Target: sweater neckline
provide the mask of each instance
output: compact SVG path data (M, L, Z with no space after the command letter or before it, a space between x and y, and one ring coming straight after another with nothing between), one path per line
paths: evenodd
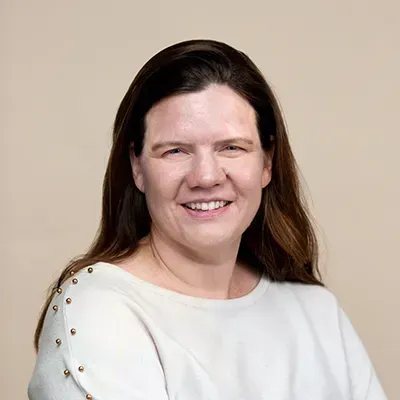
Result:
M240 297L229 299L219 299L205 298L192 296L159 286L142 279L114 264L103 262L98 262L92 266L93 272L100 271L105 271L121 278L134 286L139 290L148 292L173 302L180 303L184 305L196 308L215 309L227 309L247 307L256 302L268 289L270 282L267 277L263 274L254 288L248 293Z

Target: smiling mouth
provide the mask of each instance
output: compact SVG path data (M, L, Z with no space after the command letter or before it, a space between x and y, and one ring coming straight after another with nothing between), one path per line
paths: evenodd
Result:
M233 202L227 201L211 201L213 202L203 203L189 203L183 204L181 205L193 211L196 211L205 212L218 209L223 208L227 206Z

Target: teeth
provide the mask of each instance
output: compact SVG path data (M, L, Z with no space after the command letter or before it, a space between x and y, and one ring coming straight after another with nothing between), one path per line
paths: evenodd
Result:
M204 211L217 209L223 207L229 203L226 201L211 201L213 202L205 203L189 203L185 204L185 206L191 209L196 210L200 210Z

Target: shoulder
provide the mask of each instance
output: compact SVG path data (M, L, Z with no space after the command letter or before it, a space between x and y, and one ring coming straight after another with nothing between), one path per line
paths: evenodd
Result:
M331 360L338 360L342 358L345 364L344 370L346 371L349 381L352 398L359 399L375 398L384 400L386 397L383 391L369 356L368 352L349 317L337 298L330 290L325 287L309 285L293 284L286 284L286 290L291 292L303 309L315 332L317 333L319 342L325 345L325 348L331 350L330 355Z
M314 341L322 346L334 368L339 365L343 365L341 372L347 374L353 398L362 399L370 398L369 394L380 399L386 399L366 349L362 341L344 309L333 292L327 288L322 286L286 282L282 283L271 284L272 290L277 294L277 301L284 303L285 310L292 320L296 321L297 331L300 336L311 331Z
M284 295L290 297L307 309L313 310L316 312L329 309L333 311L337 311L338 305L338 299L332 291L325 286L306 284L294 282L285 282L277 284L280 292Z
M110 340L115 339L122 340L130 334L147 332L144 328L139 315L136 311L135 306L126 289L126 282L110 274L105 274L94 265L80 271L69 278L61 287L60 293L56 293L47 313L44 327L44 331L48 330L52 331L57 330L67 335L67 339L75 344L80 343L88 344L89 338L91 343L107 338ZM79 341L74 338L80 337ZM98 334L93 335L94 331Z
M287 282L281 282L279 283L272 283L269 290L274 292L278 300L287 311L292 318L298 322L304 322L320 329L322 334L325 330L330 330L331 335L335 332L339 335L339 318L341 310L338 300L334 293L326 287L317 285L310 285L301 283Z
M133 398L135 391L142 391L153 398L164 398L162 369L154 341L134 302L128 295L126 289L127 282L111 274L103 274L93 266L77 273L69 278L61 287L60 293L56 293L47 311L39 344L39 352L29 388L30 399L68 399L79 398L78 394L86 393L103 398Z
M116 274L109 273L108 269L103 267L101 262L89 266L79 271L66 280L61 287L61 293L53 299L59 301L63 301L67 304L72 304L72 296L79 300L92 301L109 301L122 298L127 295L126 285L127 283ZM116 272L118 271L117 266L112 270Z

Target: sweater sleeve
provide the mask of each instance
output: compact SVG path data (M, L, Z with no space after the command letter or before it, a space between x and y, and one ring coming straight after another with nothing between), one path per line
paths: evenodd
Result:
M148 329L135 309L137 305L115 287L97 286L90 282L90 274L82 274L64 285L62 293L55 296L46 316L40 342L38 357L28 389L29 400L77 400L81 399L106 400L116 399L123 400L168 400L163 371L156 348Z
M350 385L352 393L352 400L388 400L382 388L368 354L362 342L347 315L339 305L339 321L345 354L349 371Z

